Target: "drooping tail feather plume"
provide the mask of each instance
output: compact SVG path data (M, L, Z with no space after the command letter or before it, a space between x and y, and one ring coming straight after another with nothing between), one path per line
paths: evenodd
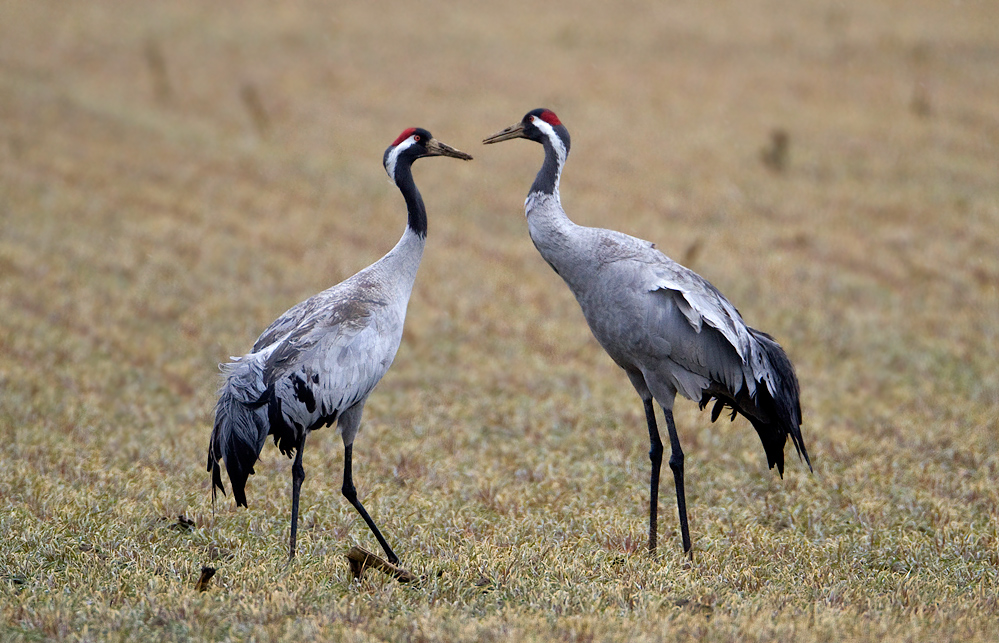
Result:
M212 473L213 501L217 489L225 493L220 473L219 458L224 461L237 506L246 506L245 485L248 476L254 473L253 466L257 459L268 434L266 410L262 408L268 398L263 379L262 366L252 355L221 366L225 380L220 390L215 412L215 420L208 453L208 470Z
M783 476L785 443L789 435L799 455L812 471L812 466L800 431L801 417L799 384L792 364L783 349L770 335L752 328L747 328L765 355L764 363L769 363L767 383L759 382L755 388L755 395L750 398L745 387L735 396L716 387L705 389L699 406L703 410L712 399L716 400L711 412L711 420L716 421L726 406L732 408L731 419L738 413L747 418L757 432L764 447L770 468L777 467L779 474Z
M769 401L774 407L776 416L782 432L790 436L799 455L812 471L812 466L803 439L800 428L801 423L800 388L792 363L780 345L769 334L749 328L750 331L765 349L775 375L776 390L769 396Z

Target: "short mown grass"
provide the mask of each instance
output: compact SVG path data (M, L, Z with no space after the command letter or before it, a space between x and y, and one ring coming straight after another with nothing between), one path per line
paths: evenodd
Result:
M0 640L137 640L667 641L993 640L999 606L999 183L995 151L999 142L999 13L992 3L836 3L584 4L318 3L11 3L0 9L0 471ZM536 253L527 235L521 205L542 153L527 142L484 148L477 142L539 105L556 109L574 138L561 189L565 208L579 223L611 227L652 240L725 291L750 324L776 335L797 365L813 475L789 452L784 479L768 470L759 440L745 421L711 423L691 402L679 401L675 415L685 452L694 559L682 556L669 472L661 488L659 557L647 555L648 442L641 405L623 375L592 340L572 296ZM423 160L414 171L431 215L429 240L397 361L369 401L353 459L360 497L419 582L407 587L373 572L353 581L344 556L351 545L378 546L340 492L343 445L330 429L314 434L306 451L299 556L287 564L291 464L268 444L248 487L248 510L221 496L213 507L204 465L220 361L245 351L263 328L287 307L371 263L395 243L404 226L404 205L379 164L384 147L411 125L476 156L472 163ZM789 137L780 168L760 159L778 128ZM218 569L207 592L193 589L203 565Z

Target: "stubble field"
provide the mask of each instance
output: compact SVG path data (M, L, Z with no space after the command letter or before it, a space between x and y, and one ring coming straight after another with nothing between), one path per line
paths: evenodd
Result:
M999 7L986 0L964 2L468 3L95 2L5 2L0 13L0 640L157 640L648 641L992 640L999 611ZM539 146L522 141L484 148L478 141L541 105L556 110L574 138L561 189L565 209L578 223L615 228L648 239L713 282L753 326L775 334L797 366L813 475L790 451L783 481L768 469L759 440L746 421L711 423L692 403L678 400L676 418L685 453L694 560L682 556L668 468L661 488L659 557L646 554L648 443L640 400L590 335L573 297L533 249L521 205L542 157ZM287 307L369 265L395 244L405 225L404 203L381 169L381 153L402 129L420 125L476 160L421 160L414 172L430 213L428 245L396 363L369 400L353 459L359 495L419 583L407 587L375 573L353 582L343 556L351 545L378 546L340 492L343 445L331 429L314 434L306 451L299 557L286 565L292 464L268 443L248 487L248 511L224 497L212 508L204 464L220 361L247 351L259 332ZM193 588L203 565L219 570L206 593ZM765 153L778 129L787 136L787 154Z

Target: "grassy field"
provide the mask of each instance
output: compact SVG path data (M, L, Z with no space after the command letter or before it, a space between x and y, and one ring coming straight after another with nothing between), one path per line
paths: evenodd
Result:
M51 2L0 4L0 531L0 640L114 640L673 641L994 640L999 609L999 5L992 1L466 3ZM684 448L694 561L682 557L669 471L661 488L660 557L646 554L648 443L640 400L592 338L574 300L529 241L521 204L541 160L541 148L523 141L485 148L478 141L540 106L554 108L573 135L573 150L561 185L564 207L578 223L611 227L652 240L725 291L750 324L776 335L797 365L812 474L791 453L783 481L768 469L759 439L744 420L714 424L690 402L678 401L676 419ZM367 266L394 245L404 227L404 204L379 163L385 146L411 125L476 156L473 162L422 160L415 173L429 210L430 236L396 363L370 399L353 458L359 494L408 568L427 578L409 587L373 573L354 583L343 556L351 545L378 546L340 492L343 444L330 429L314 434L306 452L299 557L286 565L292 464L268 444L248 488L248 511L224 497L213 509L204 464L220 361L247 350L259 332L287 307ZM787 133L787 154L768 167L761 157L776 130ZM193 589L202 565L219 569L208 592Z

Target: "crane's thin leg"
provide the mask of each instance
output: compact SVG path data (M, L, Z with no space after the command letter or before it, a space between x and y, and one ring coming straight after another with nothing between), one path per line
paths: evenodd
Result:
M663 445L656 422L653 402L651 398L643 400L650 438L650 448L649 455L651 462L649 529L649 552L655 554L657 547L658 492L663 450Z
M298 444L296 457L292 468L293 482L292 517L291 521L290 548L289 561L295 557L297 537L297 528L299 508L300 489L305 477L305 473L302 461L304 448L307 432L303 431Z
M692 555L685 500L683 473L683 462L684 458L676 430L671 410L664 407L664 412L669 434L671 449L670 467L673 471L684 552L692 559Z
M352 444L345 446L343 483L342 488L342 493L358 512L365 521L386 554L390 563L395 564L399 564L399 559L390 547L371 518L358 499L352 478Z

